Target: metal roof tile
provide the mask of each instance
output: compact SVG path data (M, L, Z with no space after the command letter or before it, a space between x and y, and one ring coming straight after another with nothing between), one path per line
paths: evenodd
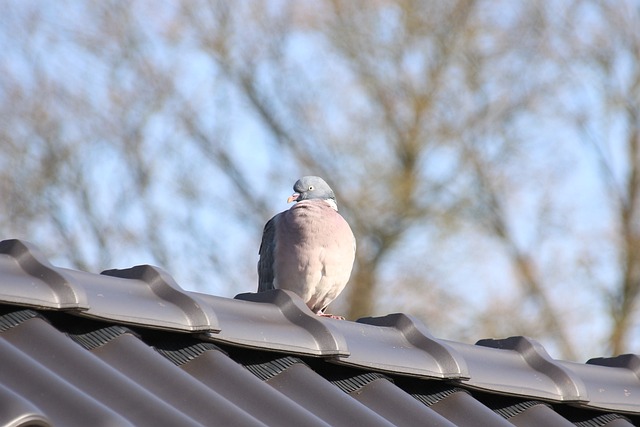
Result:
M77 287L82 286L88 305L83 311L77 313L79 316L161 329L190 332L216 330L218 326L215 314L210 306L203 303L189 293L172 288L170 276L155 267L145 265L126 270L111 270L108 274L95 274L59 268L54 270L63 273L70 283ZM114 277L118 274L126 276L129 271L133 272L128 277Z
M0 425L84 425L289 425L413 425L420 421L449 426L512 425L567 426L569 422L584 425L628 426L640 422L640 355L593 359L585 364L553 360L536 341L519 336L501 340L483 340L471 345L434 338L420 321L401 313L349 322L315 316L295 294L278 290L257 294L242 294L233 299L183 291L164 270L147 265L95 274L53 267L32 244L16 240L0 242L0 365L12 368L0 370ZM537 401L553 402L553 407Z
M124 417L75 385L72 379L50 369L50 366L41 364L33 358L39 353L16 347L5 338L8 333L15 330L4 331L0 340L0 365L6 368L0 370L0 384L9 389L23 400L30 402L37 410L32 409L23 415L28 418L39 418L49 420L52 425L76 426L97 425L108 425L135 426ZM15 413L7 412L3 410L0 414L0 424L9 426L10 418L15 419ZM86 381L95 381L94 377L85 371ZM69 339L57 333L53 336L61 337L75 346ZM29 334L20 331L19 335L29 338ZM11 403L15 404L16 400L12 399ZM52 353L45 349L45 353Z
M209 343L184 343L180 344L162 342L163 347L155 349L175 363L184 371L228 400L268 425L277 426L284 426L289 425L296 426L325 427L329 425L323 420L288 398L251 373L241 365L229 357L220 349ZM189 357L176 357L175 352ZM166 350L167 346L173 349Z
M347 395L337 387L327 381L304 363L293 363L281 372L265 381L278 391L328 423L333 426L343 426L364 425L373 427L378 426L389 427L393 425L382 416ZM272 362L277 361L277 357Z
M0 288L0 300L25 306L37 308L81 310L84 316L166 329L190 331L215 331L219 329L215 313L209 305L202 303L197 297L182 290L168 273L157 267L143 265L121 270L108 270L99 275L61 268L52 266L34 245L25 241L13 239L0 241L0 268L3 284ZM106 275L117 279L105 279Z
M322 356L348 355L349 351L347 343L339 328L341 320L320 317L312 313L296 294L282 290L273 290L260 293L246 293L237 295L234 300L205 296L200 296L212 305L218 314L221 329L219 333L207 334L208 338L214 341L230 343L243 346L290 352L296 354Z
M640 381L633 366L637 361L637 356L626 355L612 358L591 359L587 364L583 364L563 361L558 363L570 370L584 382L588 395L589 400L587 404L588 407L620 412L631 413L640 411Z
M457 388L453 388L451 393L440 393L443 397L429 407L458 426L463 427L505 427L513 425L477 400L468 391Z
M624 368L629 370L640 380L640 356L633 354L624 354L614 357L606 357L592 358L585 363L592 365L597 365L611 367Z
M91 418L103 419L106 425L135 425L156 423L160 426L185 425L198 425L189 416L173 409L130 378L122 374L96 357L48 323L44 318L38 316L27 320L2 333L0 343L20 353L16 355L25 366L21 368L14 360L3 366L11 366L16 369L16 375L20 378L13 378L9 369L3 369L11 381L24 382L24 375L29 372L29 383L33 382L36 389L29 388L23 393L39 407L46 409L46 414L53 420L55 425L92 425ZM78 419L69 419L69 409L75 405L80 405ZM66 413L60 414L57 407L51 408L52 404L59 404ZM67 397L61 395L69 393L70 398L75 397L78 401L66 401ZM39 388L45 394L40 401ZM0 379L1 384L7 384L4 379ZM22 383L16 390L24 389ZM16 382L10 382L13 390ZM112 424L106 423L111 419Z
M16 304L41 308L87 310L89 306L83 286L77 286L69 280L64 272L52 266L42 253L35 246L28 242L14 239L0 241L0 267L3 277L2 285L0 289L0 300Z
M561 427L576 427L572 423L553 410L552 406L542 402L536 401L522 401L506 407L502 407L498 409L494 409L496 413L502 416L512 424L525 427L532 426L549 426L551 425Z
M400 373L425 377L457 379L468 378L469 374L465 361L457 351L443 341L437 340L429 333L425 325L414 317L400 313L379 317L360 318L357 322L346 322L341 325L343 330L348 332L347 336L351 352L350 357L339 357L338 362L345 364L376 369L387 372Z
M525 337L511 337L502 340L487 339L478 341L476 346L468 346L451 343L455 348L464 349L464 355L469 367L471 378L465 381L465 385L479 389L492 390L511 395L522 395L554 401L588 402L588 394L581 378L551 358L541 345L535 341Z
M389 378L378 374L367 372L340 381L347 380L353 384L359 384L354 388L342 389L355 399L395 425L401 426L424 425L434 425L446 427L456 426L444 417L395 385ZM336 380L331 382L336 385Z
M144 294L136 294L130 292L131 296L137 296L141 299L150 299L148 291L152 293L156 310L144 314L145 325L149 325L149 322L165 317L162 322L157 322L157 326L180 330L197 331L219 331L219 327L216 314L209 305L200 300L195 294L185 292L166 271L158 267L147 265L141 265L126 269L115 269L103 271L102 275L110 276L129 280L128 287L140 287L140 283L144 284ZM175 308L173 319L166 316L166 305L171 305ZM87 314L92 314L91 308Z
M265 425L247 413L240 407L231 403L218 393L205 386L201 382L179 369L175 369L175 365L151 348L138 338L130 334L122 334L111 340L107 344L90 351L101 360L160 399L165 405L187 415L198 423L205 424L213 420L222 425L249 426Z
M2 402L0 413L0 423L4 426L9 426L13 427L22 426L45 427L53 426L52 421L36 406L32 403L31 399L20 395L4 385L0 383L0 402Z
M633 424L625 417L618 414L608 413L609 414L604 414L592 416L585 420L576 422L575 421L574 426L579 427L631 427L638 424Z

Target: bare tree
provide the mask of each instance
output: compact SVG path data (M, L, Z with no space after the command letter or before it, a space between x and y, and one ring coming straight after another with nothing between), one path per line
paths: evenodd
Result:
M208 274L183 262L197 258L202 263L224 264L224 243L205 237L200 228L206 225L192 213L208 208L202 204L210 187L202 185L208 163L199 161L180 141L184 134L173 123L178 111L182 111L182 94L179 89L181 70L178 61L166 60L177 54L167 45L161 47L158 28L169 18L160 13L151 20L142 20L146 5L111 2L91 6L69 1L43 8L27 3L13 3L4 20L2 41L7 53L1 65L3 71L1 156L5 165L2 171L3 196L11 202L3 205L2 228L6 237L23 237L41 245L53 259L78 268L95 271L115 266L147 262L157 263L191 281L200 281ZM206 245L216 250L207 253L196 249ZM220 277L225 277L225 270L221 268Z
M609 344L616 354L629 347L629 333L637 322L638 258L638 74L637 10L582 0L562 6L538 2L518 4L463 0L448 2L319 0L315 2L231 2L202 0L165 4L147 1L88 4L66 0L44 8L12 1L0 20L1 73L0 90L0 190L6 203L0 206L0 229L6 237L24 237L43 247L54 261L91 271L146 262L161 264L186 287L227 295L255 289L255 265L262 224L283 207L290 186L301 174L322 174L338 192L339 205L359 239L356 266L347 294L338 302L351 319L402 309L424 317L432 328L449 338L469 339L498 334L531 334L572 360L585 354L577 335L581 306L566 308L565 294L590 302L599 290L606 289L609 312L597 311L598 321L612 320ZM597 239L578 230L573 209L565 202L568 182L574 179L567 165L582 150L556 136L576 134L587 131L609 193L602 203L616 213L616 235L607 243L619 253L615 268L622 272L616 283L580 280L598 265L611 265L603 254L583 249L597 246ZM625 160L622 165L602 135L618 140L608 118L624 124ZM583 84L595 98L572 100L572 90ZM586 35L580 31L582 19L595 19L599 26ZM582 100L591 111L607 111L609 115L575 115Z
M242 54L211 38L202 40L230 79L236 83L283 151L294 157L303 170L317 171L340 183L336 187L345 191L341 202L359 238L359 250L347 304L350 319L375 313L376 302L386 295L380 272L407 255L400 246L409 239L423 239L437 227L464 219L464 207L490 200L487 216L474 219L492 223L484 231L504 244L506 254L518 271L526 294L538 300L543 318L549 319L544 330L565 330L539 278L535 280L531 264L515 243L496 204L509 195L494 190L494 180L479 186L464 186L471 180L488 180L484 170L492 165L480 162L480 154L468 149L465 140L471 138L501 153L511 152L520 141L506 139L502 146L491 141L501 133L495 129L524 114L556 81L537 75L538 66L550 66L545 54L544 26L546 17L536 6L513 9L514 17L507 23L498 15L484 16L475 2L464 1L428 5L411 2L360 4L336 1L316 4L316 9L289 4L270 20L268 29L256 24L263 49ZM333 60L332 64L313 63L315 74L309 75L307 64L291 60L287 47L303 36L317 37ZM560 349L571 358L575 355L565 332L553 335ZM415 290L420 294L431 280L427 271L422 276L411 271ZM424 243L412 257L429 260L436 245ZM228 21L226 28L232 39L243 34ZM527 20L532 11L537 20ZM267 16L265 9L257 15Z
M607 239L600 244L598 250L603 251L612 250L615 254L615 264L616 275L606 283L599 283L597 288L602 292L610 317L610 330L607 341L611 352L615 354L628 350L629 336L638 326L638 307L640 295L640 34L637 29L640 18L640 7L637 2L584 1L575 3L572 23L575 30L572 40L576 51L571 69L576 76L575 89L585 91L596 101L589 105L579 104L581 108L575 115L576 127L599 173L600 185L604 189L606 206L611 216L611 222L607 226ZM589 267L594 271L597 267L597 258ZM587 25L590 30L586 35L580 30Z

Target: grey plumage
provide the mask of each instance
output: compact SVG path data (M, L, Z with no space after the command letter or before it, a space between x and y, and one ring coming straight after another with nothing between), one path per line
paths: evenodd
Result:
M335 194L329 186L321 177L307 176L298 180L294 185L294 194L287 200L298 202L288 210L274 216L265 225L259 253L258 272L259 277L258 292L276 288L290 290L299 295L313 312L322 315L328 304L336 298L349 280L355 256L355 238L348 224L338 212Z

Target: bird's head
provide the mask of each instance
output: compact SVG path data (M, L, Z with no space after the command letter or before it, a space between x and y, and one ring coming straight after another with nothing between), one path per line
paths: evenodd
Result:
M294 192L287 200L288 203L295 201L297 202L305 200L312 200L317 199L324 200L337 210L337 206L335 194L331 188L322 178L315 176L305 176L296 181L293 187Z

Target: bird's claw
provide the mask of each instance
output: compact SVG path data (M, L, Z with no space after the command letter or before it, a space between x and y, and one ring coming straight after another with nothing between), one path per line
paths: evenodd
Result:
M345 317L337 315L321 313L317 313L317 315L324 317L326 317L339 320L345 320Z

